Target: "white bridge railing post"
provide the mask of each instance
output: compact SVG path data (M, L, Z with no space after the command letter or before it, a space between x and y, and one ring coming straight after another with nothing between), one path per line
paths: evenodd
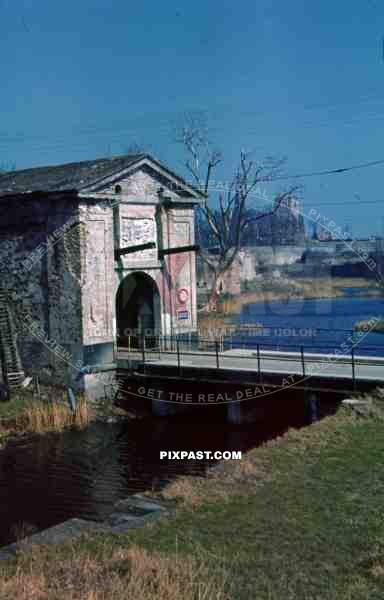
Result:
M354 351L354 347L352 347L351 352L352 371L352 377L353 389L355 392L356 386L355 367L355 360Z

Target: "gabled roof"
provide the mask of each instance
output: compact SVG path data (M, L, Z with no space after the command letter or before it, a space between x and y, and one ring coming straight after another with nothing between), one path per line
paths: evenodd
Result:
M198 189L190 185L182 178L174 173L155 159L145 153L125 155L111 158L105 158L87 161L8 172L0 175L0 196L20 194L35 192L62 192L69 191L82 192L100 189L111 180L117 179L123 174L128 174L131 170L143 166L151 168L170 181L187 195L198 199L203 195Z

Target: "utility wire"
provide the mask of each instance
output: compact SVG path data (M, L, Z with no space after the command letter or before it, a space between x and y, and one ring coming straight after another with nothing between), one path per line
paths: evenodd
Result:
M384 200L379 200L355 201L323 202L317 202L313 200L311 202L311 206L318 208L326 207L330 206L334 207L335 206L342 206L347 207L356 205L357 206L376 205L380 205L384 208ZM304 205L305 201L301 201Z
M380 159L380 160L363 163L347 167L340 168L321 171L315 171L306 173L291 175L283 175L274 177L268 181L305 178L317 176L321 176L334 174L338 174L354 170L366 168L379 165L384 163L384 159Z
M361 206L363 205L365 206L369 204L375 204L373 205L380 204L384 207L384 200L370 200L364 201L360 200L362 201L349 201L333 202L321 203L313 202L313 203L316 207L321 208L327 206L350 206L357 205Z

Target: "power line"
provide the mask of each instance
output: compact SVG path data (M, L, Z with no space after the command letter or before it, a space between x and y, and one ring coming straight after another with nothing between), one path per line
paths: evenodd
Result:
M271 181L295 179L308 178L312 177L339 174L351 171L380 165L384 163L384 159L378 160L340 168L289 175L279 175L267 180ZM66 146L67 140L55 141L35 146L34 148L39 151L46 151L50 150L61 151L67 151ZM131 134L131 137L138 137L132 134L135 129L130 128L122 131L122 129L112 137L109 134L109 140L120 140L123 134L127 132ZM108 129L100 131L98 128L88 128L88 142L89 140L89 135L97 135L102 137L108 134L110 130ZM87 148L88 145L86 140L83 142L71 145L72 149L78 150ZM5 142L1 140L2 135L0 132L0 145ZM367 203L375 203L376 201L365 202ZM349 205L354 203L348 203Z
M337 202L317 203L313 202L315 206L320 208L326 206L343 206L348 207L354 205L359 205L359 206L371 204L381 204L384 208L384 200L369 200L367 201L345 201Z
M315 171L306 173L291 175L285 175L273 177L270 181L280 180L295 179L312 177L316 176L320 176L343 173L354 170L366 168L379 165L380 164L384 164L384 158L379 160L346 167L340 168L321 171Z

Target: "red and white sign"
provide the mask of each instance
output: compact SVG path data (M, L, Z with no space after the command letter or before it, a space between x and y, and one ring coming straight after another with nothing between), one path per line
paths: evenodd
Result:
M187 302L189 297L189 293L187 289L185 288L180 288L177 292L177 297L180 304L186 304Z

